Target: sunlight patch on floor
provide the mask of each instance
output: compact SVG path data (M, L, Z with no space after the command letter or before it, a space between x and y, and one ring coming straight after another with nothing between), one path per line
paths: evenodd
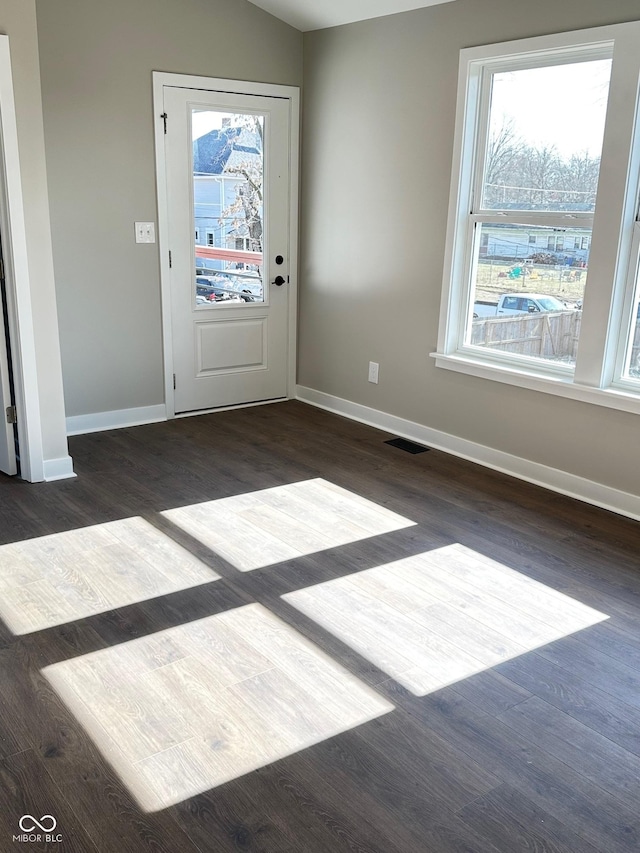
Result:
M322 479L314 479L165 511L163 515L176 525L222 557L241 572L253 570L412 526L413 522L349 491Z
M281 597L330 632L416 695L422 696L551 642L605 620L608 616L514 570L459 544L455 544L286 594Z
M133 517L0 546L0 616L14 634L26 634L210 582L220 577L215 572L141 517Z
M252 604L44 668L44 674L108 760L144 810L156 811L201 793L391 711L394 707L261 605Z

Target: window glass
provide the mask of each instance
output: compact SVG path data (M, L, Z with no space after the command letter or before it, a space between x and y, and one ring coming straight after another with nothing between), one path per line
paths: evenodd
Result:
M481 223L476 226L481 238L475 242L479 248L475 257L470 318L467 328L466 345L496 349L500 352L539 358L558 364L575 365L578 338L581 325L582 305L588 274L589 250L575 249L576 244L582 245L584 229L572 228L561 239L571 248L561 252L538 249L530 241L530 236L535 233L543 247L548 241L544 233L553 230L545 226ZM497 337L493 326L505 324L504 315L510 311L539 317L525 316L511 324L510 334ZM551 233L548 245L557 246L558 234ZM539 321L540 313L549 315L542 325Z
M637 276L635 295L632 306L631 319L629 331L627 338L627 353L622 378L626 380L630 380L640 382L640 276Z
M623 24L462 49L460 91L465 94L458 111L442 304L448 306L440 326L436 364L441 367L640 413L640 51L640 20Z
M491 101L482 198L482 208L489 209L545 210L554 211L594 211L612 60L593 60L584 62L494 73L491 79Z
M193 215L197 230L194 247L195 265L194 305L201 311L222 305L235 308L264 300L263 283L263 244L264 222L263 196L264 160L264 115L232 113L217 109L194 107L192 113L193 173ZM198 235L201 228L206 228L206 247L199 244Z
M588 269L590 239L598 181L611 68L611 59L592 60L505 71L491 72L486 144L476 152L476 166L483 169L481 208L473 212L475 234L465 341L466 346L496 348L500 353L531 357L574 369ZM518 307L511 307L510 293L519 300ZM499 210L503 221L497 221L492 211Z

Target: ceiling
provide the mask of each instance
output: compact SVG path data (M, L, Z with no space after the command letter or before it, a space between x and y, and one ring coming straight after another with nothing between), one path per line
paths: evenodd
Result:
M453 0L251 0L252 3L303 32L350 23L444 3Z

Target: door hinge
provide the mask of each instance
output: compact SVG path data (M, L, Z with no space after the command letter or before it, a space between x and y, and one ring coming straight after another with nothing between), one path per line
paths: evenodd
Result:
M173 377L173 388L175 391L176 387L176 375L174 372Z
M167 120L168 116L166 112L165 112L160 116L163 120L164 124L164 133L166 136L167 132Z
M17 424L17 412L16 407L12 405L6 408L6 420L8 424Z
M172 254L170 250L169 253L169 267L172 268Z

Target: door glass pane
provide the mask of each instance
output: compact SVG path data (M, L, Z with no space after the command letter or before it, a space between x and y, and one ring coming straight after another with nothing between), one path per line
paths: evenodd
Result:
M239 306L264 300L263 273L263 183L264 167L263 144L264 117L260 115L232 113L206 108L194 107L192 112L193 173L195 282L194 295L196 307L228 305Z
M466 334L466 344L499 352L516 354L574 366L582 313L582 302L587 278L591 230L574 227L561 230L539 225L481 223L477 227L471 296Z
M611 60L606 59L496 73L492 75L491 100L482 197L482 207L486 209L563 211L594 211L611 70Z

